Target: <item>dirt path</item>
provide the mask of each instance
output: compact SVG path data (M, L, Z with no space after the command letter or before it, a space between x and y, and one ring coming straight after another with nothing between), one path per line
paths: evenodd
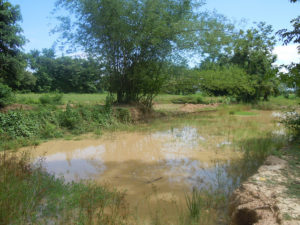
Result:
M299 165L293 165L299 168L292 168L289 159L284 160L274 156L269 156L262 167L261 166L256 174L249 178L247 182L243 183L241 187L235 191L232 197L230 205L230 212L232 221L231 225L278 225L300 225L300 200L299 195L297 195L297 191L299 191L300 183L300 174L295 174L295 169L297 172L300 167ZM296 188L296 192L294 193L290 191L292 187Z

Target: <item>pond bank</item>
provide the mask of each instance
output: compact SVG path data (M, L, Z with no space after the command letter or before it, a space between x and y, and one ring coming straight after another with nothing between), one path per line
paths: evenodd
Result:
M274 224L275 225L300 225L300 205L299 186L300 188L299 158L293 154L288 153L287 155L283 155L284 160L274 156L269 156L263 165L259 168L257 173L252 176L237 189L234 192L231 198L230 206L231 225L243 225L247 224L264 225ZM297 148L297 144L295 144L294 148ZM283 151L287 151L286 147Z

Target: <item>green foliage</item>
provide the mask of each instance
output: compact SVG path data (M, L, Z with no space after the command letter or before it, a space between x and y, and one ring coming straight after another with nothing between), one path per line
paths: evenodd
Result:
M172 100L172 103L177 104L207 104L202 98L201 96L185 96L177 98L176 98Z
M57 91L68 93L68 92L87 93L95 93L103 90L103 85L101 68L96 61L92 58L85 59L81 58L61 57L55 58L55 53L53 49L43 49L42 52L36 50L32 51L27 55L30 67L34 71L33 75L36 79L36 83L34 87L32 87L31 91L42 92Z
M19 142L21 145L25 144L29 144L29 141L59 137L68 132L75 134L80 134L85 132L98 131L116 122L116 119L122 122L130 122L130 116L123 110L121 110L115 119L111 110L103 106L81 106L83 105L72 106L68 104L65 110L60 109L56 109L56 107L43 107L39 108L34 111L28 111L22 110L10 111L6 113L0 113L0 149L3 150L3 149L13 147L15 141ZM8 143L12 143L12 146L9 146Z
M248 176L252 175L265 160L269 155L274 154L279 154L279 150L286 144L287 140L285 137L277 137L269 133L262 133L261 135L254 138L248 138L241 140L239 144L240 148L244 155L242 165L243 163L243 169L246 171L244 172L248 171L248 173L244 173Z
M28 138L33 137L37 135L40 129L40 123L37 123L37 115L31 112L15 111L10 111L12 112L4 113L0 113L0 135L1 137L5 137L8 139L14 139L20 137L24 137Z
M293 30L289 31L287 29L283 29L279 30L276 34L280 35L282 39L283 40L285 45L286 45L292 42L296 44L300 44L300 16L297 17L291 20L291 24L293 28ZM300 53L300 45L298 45L298 50Z
M247 102L255 93L255 83L250 80L249 77L244 70L236 66L230 66L228 67L220 67L213 70L203 70L199 71L198 75L199 75L201 81L200 88L204 91L216 96L230 96L234 97L238 100Z
M291 89L295 90L296 95L300 97L300 75L299 77L300 71L300 64L292 63L288 66L285 66L285 67L288 71L288 73L280 73L280 78L282 83L286 84L288 88L293 88Z
M65 127L71 130L75 130L77 128L75 127L80 127L82 126L81 122L81 118L80 114L78 110L73 108L72 108L68 103L65 111L61 112L59 120L62 127Z
M132 122L131 121L131 116L130 111L126 108L116 108L115 111L115 117L120 121L124 123Z
M40 96L39 99L40 103L44 105L48 104L57 105L62 104L62 102L63 94L56 93L58 94L50 95L48 94Z
M215 64L220 63L231 55L232 53L234 41L236 37L234 29L235 29L234 25L223 15L212 12L214 13L202 15L201 20L202 28L203 32L201 32L197 38L197 48L199 48L201 56L203 59L201 63L201 69L210 69L210 66Z
M14 6L9 2L5 0L0 0L0 19L1 17L0 27L0 82L3 82L13 88L19 87L23 78L24 74L24 69L26 65L23 56L20 51L20 49L25 42L25 38L21 35L22 29L18 23L21 19L20 11L18 6Z
M234 115L245 116L256 116L257 114L257 113L249 111L238 111L233 113Z
M51 223L60 224L74 224L74 220L80 224L108 224L115 225L124 224L124 220L126 216L122 210L125 206L123 193L109 191L105 188L91 183L67 183L62 179L58 179L44 172L40 164L34 165L30 164L30 159L26 154L19 157L11 157L1 153L0 160L0 224L47 224ZM108 216L104 214L103 211L108 212Z
M240 31L239 37L235 40L234 44L233 49L234 54L230 60L230 62L244 69L248 76L251 83L254 83L254 93L247 96L246 101L256 101L263 97L265 101L272 95L278 93L278 82L276 78L277 69L274 69L272 65L276 60L276 56L273 55L272 51L275 44L275 37L271 35L273 31L271 26L268 26L264 23L258 23L256 27L249 29L245 31Z
M13 90L6 85L1 83L0 84L0 108L1 108L14 102L15 101L15 97L12 91Z
M169 74L168 78L164 84L162 88L162 92L164 93L173 94L181 94L185 95L190 94L195 94L196 92L199 88L199 80L197 75L194 70L188 69L189 68L185 65L177 66L178 65L174 65L170 64L168 70L168 74Z
M150 108L154 96L159 92L165 78L164 66L169 56L177 49L188 47L188 40L191 40L189 29L192 26L195 16L194 10L190 1L148 0L139 1L131 0L102 0L98 1L94 0L57 0L57 6L66 9L73 14L77 20L74 24L68 17L61 17L61 26L55 30L63 33L63 38L74 43L81 45L89 52L95 55L102 55L101 61L105 67L105 72L108 82L108 90L113 93L117 93L117 100L119 103L142 102Z

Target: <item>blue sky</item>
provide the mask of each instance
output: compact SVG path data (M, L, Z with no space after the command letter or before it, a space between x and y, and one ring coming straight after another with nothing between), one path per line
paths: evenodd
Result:
M238 21L244 19L249 23L263 21L273 26L274 30L276 31L283 28L291 28L290 24L290 20L300 15L300 2L292 4L289 0L207 0L206 4L203 8L211 10L215 10L231 19ZM28 43L24 46L24 50L27 52L34 49L50 48L58 37L58 35L49 35L50 32L57 22L51 14L56 0L9 0L12 4L16 4L20 5L23 21L21 25L24 31L24 34L28 41ZM280 62L299 61L299 55L297 55L296 46L292 45L287 47L282 47L280 43L278 43L278 47L275 48L275 52L280 55L279 60Z

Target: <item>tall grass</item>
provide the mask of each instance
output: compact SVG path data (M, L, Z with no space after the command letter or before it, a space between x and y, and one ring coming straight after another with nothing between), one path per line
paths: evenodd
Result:
M108 191L108 189L91 183L66 183L63 179L59 179L43 171L39 164L34 165L30 164L28 155L23 155L19 158L5 154L0 154L0 224L73 224L105 224L114 225L125 224L128 216L124 194L116 191Z

